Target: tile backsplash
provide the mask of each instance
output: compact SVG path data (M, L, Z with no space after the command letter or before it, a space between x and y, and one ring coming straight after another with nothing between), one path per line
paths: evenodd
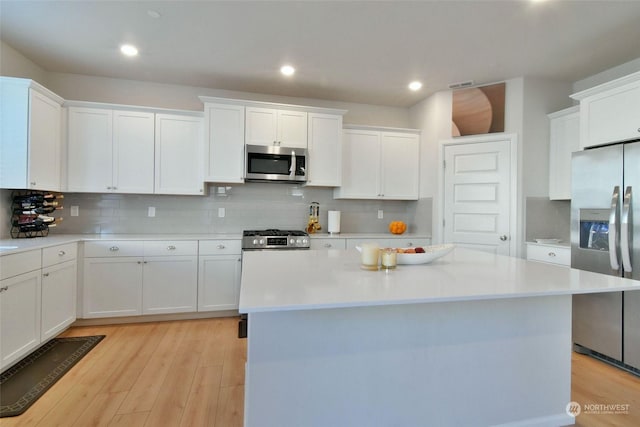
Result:
M219 187L212 185L208 188L209 196L181 196L65 193L64 208L57 216L63 216L64 220L50 234L100 234L203 233L231 233L249 229L279 228L302 229L306 226L309 213L309 204L313 201L320 202L320 223L326 233L327 210L341 210L341 233L369 233L386 232L390 220L401 220L407 222L410 232L431 233L431 201L337 200L333 200L333 189L302 187L289 184L247 183L243 185L224 187L225 195L219 193ZM8 207L11 191L1 190L2 206L0 217L2 237L7 238L9 234L10 211ZM80 216L70 217L71 206L78 206ZM148 217L149 207L155 207L155 217ZM378 220L378 210L383 210L384 218ZM220 209L224 208L224 217L219 217ZM423 220L415 217L429 216Z
M570 200L562 201L554 201L544 198L528 197L526 200L526 241L532 241L536 238L558 238L567 244L570 240L570 223L571 205Z

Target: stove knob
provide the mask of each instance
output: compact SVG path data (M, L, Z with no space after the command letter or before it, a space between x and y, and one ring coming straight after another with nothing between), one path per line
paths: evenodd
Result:
M258 244L258 240L256 239L254 239L252 243L254 244L252 245L254 245Z
M295 242L295 239L294 238L290 238L289 242L292 246Z
M264 239L260 239L259 242L260 245L264 245L265 241Z
M303 238L302 241L303 245L305 245L305 246L309 244L308 238Z
M297 238L299 239L296 240L296 244L299 245L303 244L302 243L302 239Z

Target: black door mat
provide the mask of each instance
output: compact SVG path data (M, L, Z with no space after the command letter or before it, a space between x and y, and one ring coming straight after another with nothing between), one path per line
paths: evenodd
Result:
M106 336L103 335L94 336L57 338L51 340L0 375L0 418L20 415L24 412L40 397Z

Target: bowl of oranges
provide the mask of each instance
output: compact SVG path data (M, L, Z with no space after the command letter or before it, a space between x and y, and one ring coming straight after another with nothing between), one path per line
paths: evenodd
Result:
M455 244L443 244L439 245L407 248L397 248L397 264L403 264L407 265L418 264L426 264L446 255L455 248Z

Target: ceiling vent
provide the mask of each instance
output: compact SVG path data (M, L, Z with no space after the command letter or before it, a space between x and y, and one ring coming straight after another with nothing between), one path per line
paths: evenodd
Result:
M470 80L472 81L467 81L449 84L449 89L457 89L469 87L474 85L474 81Z

